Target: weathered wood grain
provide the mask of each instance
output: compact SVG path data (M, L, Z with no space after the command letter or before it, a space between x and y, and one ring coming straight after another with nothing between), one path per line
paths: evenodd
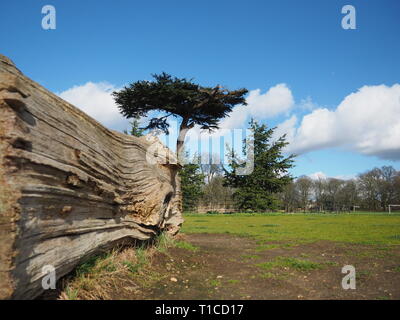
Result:
M0 55L0 298L32 299L42 292L42 266L53 265L59 278L70 272L80 261L102 249L130 239L147 240L163 229L175 234L182 223L181 208L177 170L176 157L155 137L149 136L137 138L109 130L81 111L23 75L8 58Z

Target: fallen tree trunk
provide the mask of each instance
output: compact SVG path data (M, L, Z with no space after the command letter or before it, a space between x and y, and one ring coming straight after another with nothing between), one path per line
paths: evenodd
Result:
M163 230L176 234L182 222L180 195L175 192L178 184L176 157L155 137L149 136L137 138L109 130L81 111L23 75L8 58L0 55L0 298L31 299L42 293L42 268L47 265L54 266L57 280L71 271L79 263L100 249L111 247L121 242L134 239L147 240Z

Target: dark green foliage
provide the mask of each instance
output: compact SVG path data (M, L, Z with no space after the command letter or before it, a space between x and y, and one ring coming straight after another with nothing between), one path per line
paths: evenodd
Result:
M183 201L183 211L189 211L195 209L198 203L199 199L202 195L202 188L204 184L204 175L200 173L200 168L198 164L194 163L190 163L184 165L179 174L181 178L181 186Z
M207 211L206 214L211 214L209 215L216 214L220 214L220 212L216 211Z
M145 129L139 127L139 118L134 118L134 120L130 122L131 126L131 128L129 132L130 135L138 137L144 136ZM123 133L128 134L128 131L126 130L123 131L125 132Z
M274 132L274 128L268 129L266 125L260 125L251 119L250 127L253 131L253 136L246 142L250 148L254 150L254 169L252 173L248 175L239 175L236 173L237 169L246 165L239 162L235 154L231 154L230 164L231 170L225 172L225 184L235 188L234 198L239 208L245 211L250 211L263 212L276 209L278 205L276 194L283 190L284 186L292 181L292 177L289 175L288 170L293 167L293 162L294 154L287 157L282 156L282 149L288 144L283 136L274 142L271 142L272 136Z
M191 128L196 124L201 125L203 129L213 129L218 128L218 123L220 119L225 117L231 112L233 107L238 104L246 104L244 96L247 92L246 88L233 91L229 91L218 86L214 88L208 87L203 87L185 78L180 79L164 73L152 75L155 81L138 81L131 84L120 91L112 93L121 113L128 118L146 116L149 111L161 111L166 114L161 117L151 119L146 129L160 129L168 134L168 126L167 119L170 115L175 117L180 116L185 128Z

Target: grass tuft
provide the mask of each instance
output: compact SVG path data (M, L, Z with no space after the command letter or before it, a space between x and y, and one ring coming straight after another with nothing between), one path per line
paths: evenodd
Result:
M158 252L165 253L169 247L173 247L174 245L174 239L167 234L166 233L162 233L158 235L155 240L155 248Z
M232 284L236 284L240 282L240 281L235 279L231 279L227 281L228 283Z
M322 269L323 265L319 263L312 262L307 260L303 260L295 258L287 257L276 257L273 261L257 264L257 266L265 270L270 270L278 268L288 268L300 271L309 271L313 270Z
M184 241L176 241L175 243L175 247L191 251L196 252L199 248L195 246L188 242Z
M219 287L221 286L221 282L220 281L216 279L213 279L209 281L210 286L215 287Z
M163 234L161 234L150 247L148 242L136 247L130 247L120 248L113 251L97 255L86 260L75 269L75 272L63 281L67 284L64 289L59 298L68 300L83 299L112 299L114 294L121 295L120 279L124 279L124 289L135 290L138 282L145 287L159 280L163 276L151 269L151 259L154 252L163 252L175 244L174 240ZM131 295L130 291L126 294Z

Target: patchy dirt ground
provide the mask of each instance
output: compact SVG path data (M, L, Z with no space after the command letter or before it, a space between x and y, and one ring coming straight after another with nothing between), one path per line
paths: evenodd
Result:
M248 238L219 234L193 234L184 236L184 240L199 248L197 251L175 248L171 248L167 254L156 254L152 262L152 267L160 276L160 280L154 282L148 287L140 289L135 296L123 297L130 299L400 299L400 251L398 247L365 246L324 241L308 244L289 246L284 244L274 243L261 245ZM344 276L341 272L343 265L353 265L356 270L356 290L343 290L341 283Z
M40 299L130 299L139 300L152 299L157 300L184 299L314 299L400 299L400 247L396 245L364 245L323 241L304 244L277 242L260 242L250 238L224 234L186 234L180 236L180 245L161 250L142 250L140 255L133 249L128 249L98 262L87 274L64 279L62 286L58 291L43 295ZM356 290L343 290L342 285L342 278L346 275L341 272L344 265L353 265L356 271ZM149 254L148 259L143 254Z

